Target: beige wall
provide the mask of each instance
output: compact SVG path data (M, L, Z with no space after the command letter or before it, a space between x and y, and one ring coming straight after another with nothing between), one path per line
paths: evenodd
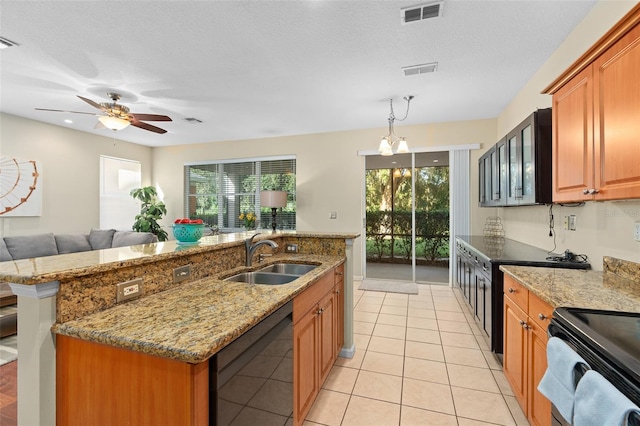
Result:
M555 252L561 252L568 249L575 253L587 254L594 269L602 270L602 256L609 255L633 261L640 262L640 244L633 239L634 221L640 220L640 201L624 201L620 202L588 202L585 206L572 208L557 206L553 207L555 230L557 234ZM504 135L537 108L551 107L551 96L539 93L563 72L631 9L638 2L632 1L604 1L597 3L591 11L510 103L498 118L497 123L499 137ZM553 238L549 238L549 209L545 206L502 208L474 208L474 228L478 230L482 220L489 215L502 217L507 237L549 250L554 250ZM577 218L577 231L564 231L563 226L563 216L574 214ZM477 176L477 166L473 176ZM474 199L472 205L478 206Z
M279 155L295 155L297 160L297 229L301 231L362 232L364 181L364 158L356 153L361 150L376 151L381 135L385 134L385 128L251 140L209 143L196 145L155 148L153 154L154 171L153 180L164 192L169 218L183 216L183 163L212 160L246 158ZM396 133L407 137L411 148L424 148L457 145L494 143L496 131L496 120L485 120L396 127ZM354 249L354 272L356 276L362 276L362 239L358 239ZM337 220L329 219L329 211L337 211Z
M4 236L36 234L48 232L61 233L88 233L90 229L99 227L99 183L100 155L105 155L141 161L143 185L150 183L151 171L151 148L115 140L110 137L103 137L5 114L0 114L0 152L2 156L39 161L41 177L40 181L43 185L42 216L36 217L0 217L0 234Z

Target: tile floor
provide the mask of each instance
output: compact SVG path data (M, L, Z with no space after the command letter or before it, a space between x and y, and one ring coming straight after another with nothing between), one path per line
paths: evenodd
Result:
M356 282L354 288L354 324L356 353L353 359L338 358L303 425L379 426L396 425L472 426L487 425L528 425L527 419L518 405L502 372L501 365L495 360L475 323L457 290L441 285L419 285L419 295L412 295L356 290L360 282Z

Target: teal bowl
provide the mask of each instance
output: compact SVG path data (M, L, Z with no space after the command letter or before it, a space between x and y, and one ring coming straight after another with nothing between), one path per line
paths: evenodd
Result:
M203 234L204 230L204 224L173 224L173 234L177 241L181 243L195 243L199 241Z

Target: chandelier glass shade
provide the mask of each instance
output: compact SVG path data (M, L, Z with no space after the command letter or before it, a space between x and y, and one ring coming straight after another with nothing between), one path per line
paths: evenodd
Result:
M407 101L407 110L403 119L399 119L395 116L393 108L393 100L390 98L390 114L388 119L389 127L389 131L387 135L382 138L379 146L378 151L382 156L391 156L395 153L409 153L410 151L405 138L396 136L394 132L394 121L402 121L406 119L408 115L410 102L414 97L410 95L403 98ZM395 145L395 151L393 150Z
M121 118L110 116L99 116L98 119L104 126L115 131L124 129L130 125L129 121Z

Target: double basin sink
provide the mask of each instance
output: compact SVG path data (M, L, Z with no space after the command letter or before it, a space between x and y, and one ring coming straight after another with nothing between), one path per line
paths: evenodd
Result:
M224 281L242 282L252 284L275 285L279 285L288 283L294 280L316 268L317 265L289 263L277 263L253 272L243 272L224 279Z

